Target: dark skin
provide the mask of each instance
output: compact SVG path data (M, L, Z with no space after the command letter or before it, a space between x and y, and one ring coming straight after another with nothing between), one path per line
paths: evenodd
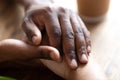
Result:
M40 38L42 36L45 34L49 35L48 36L49 41L48 41L50 46L52 46L56 48L60 51L60 48L64 49L63 50L64 55L67 63L72 69L75 69L78 65L79 61L81 63L87 63L88 59L88 56L90 52L91 45L90 40L90 36L89 32L77 14L68 9L60 7L52 6L53 7L48 6L44 7L46 6L41 7L40 5L32 5L27 11L26 16L24 20L23 29L25 32L28 38L34 46L35 45L39 45L41 41Z
M57 49L60 51L60 49L63 53L63 56L65 56L65 59L69 67L70 67L73 69L77 68L79 62L83 63L87 63L88 59L88 56L90 52L90 46L91 48L89 32L86 28L77 14L68 9L60 7L52 6L51 4L51 7L47 5L48 6L42 5L44 6L38 5L34 5L29 6L30 5L28 3L26 4L23 2L20 2L23 4L27 6L27 8L25 6L26 11L25 11L26 13L23 26L23 30L24 30L29 40L32 45L29 45L21 41L13 40L5 40L5 42L3 41L0 42L0 51L2 55L1 56L1 62L12 60L17 60L15 59L21 60L26 59L24 60L38 58L42 58L54 60L59 61L61 60L60 57L59 52L56 53ZM48 37L49 46L45 46L45 47L40 45L44 34L46 34ZM52 50L53 52L54 59L50 55L51 53ZM22 54L20 54L20 49L22 52ZM52 46L52 48L48 48L51 46ZM29 49L33 51L30 52ZM50 53L45 52L47 51L50 52ZM31 55L30 55L26 53L30 53ZM12 49L12 47L14 48L16 49ZM20 43L21 45L17 44ZM18 1L20 1L19 0L15 0ZM30 7L28 9L28 6ZM48 56L47 57L47 58L44 57ZM8 55L10 56L5 56ZM22 1L26 1L24 0ZM6 53L4 54L2 53ZM43 54L44 52L44 56ZM38 55L39 53L39 57ZM29 3L29 0L28 1ZM16 43L17 42L19 43ZM41 46L38 46L39 45ZM17 56L18 55L20 56Z
M2 63L7 62L8 64L12 62L17 62L15 61L22 63L22 65L21 66L25 68L23 71L24 71L29 68L28 67L26 68L23 66L25 65L34 66L34 64L42 65L41 64L41 60L42 62L42 63L58 75L68 80L96 80L100 79L101 80L105 80L103 74L101 77L101 72L99 68L98 69L95 63L94 64L90 57L88 64L83 65L79 63L77 64L80 64L77 69L73 70L72 71L71 66L67 65L66 64L66 56L63 55L63 61L61 63L55 62L60 60L60 56L58 50L56 48L52 47L49 46L51 45L50 43L49 36L47 32L46 28L42 27L44 28L42 29L38 29L38 33L40 30L42 37L40 35L40 38L38 38L37 37L38 43L40 39L40 43L39 46L32 46L34 45L38 45L33 43L31 39L27 40L28 41L27 43L23 41L10 39L4 40L0 42L0 61L1 63L2 65L0 67L4 66L6 66L2 64ZM28 73L25 78L25 79L29 79L33 78L33 80L34 80L33 75L34 74L35 79L37 79L36 76L30 68L31 74L28 70ZM42 70L38 71L38 70L43 68L39 67L36 69L38 69L37 71L42 73L42 74L42 75L38 73L39 77L43 75L49 79L46 74L47 74L47 73L43 74L43 71L45 71L46 70L41 71ZM18 74L18 71L22 72L22 73L25 77L25 75L19 68L19 70L16 70L16 69L10 72L14 73L12 72L16 71L16 73L14 75L22 76ZM83 33L86 33L86 31L84 32L84 30L86 30L84 27L85 27L80 19L77 20L80 20L81 28L82 29L84 29L83 32ZM34 22L36 21L32 16L32 19L35 24L30 24L35 26L38 24ZM61 52L63 52L63 46L62 48L59 44ZM56 61L42 60L43 59L49 59L54 60ZM14 68L16 66L21 67L18 65L12 65L13 67L11 68ZM71 21L70 19L72 25L74 24L75 20ZM9 70L6 70L7 73L11 75L12 74L7 71ZM51 76L53 78L50 74L52 73L49 73L48 72L48 76ZM3 69L1 71L5 76ZM28 20L28 27L30 27L29 22ZM79 29L75 29L72 31L77 30ZM85 38L85 34L84 37L86 41L87 39ZM76 44L74 45L77 45L77 43L75 42ZM71 18L76 18L74 17L73 17ZM80 37L76 38L79 39L79 38ZM74 42L76 40L75 38ZM9 66L6 67L9 68ZM30 76L30 78L27 77ZM73 30L73 25L72 28ZM36 44L36 39L35 42ZM67 47L66 45L65 47ZM89 54L88 52L87 54ZM26 23L25 24L26 26ZM32 27L33 29L33 26ZM27 44L28 43L30 44ZM76 49L76 46L75 47ZM87 50L87 47L86 48ZM30 62L30 65L29 64Z
M1 63L15 61L27 61L40 58L43 59L48 59L56 61L60 61L60 58L58 50L55 49L55 48L48 46L32 46L22 41L13 39L7 39L0 42L0 61Z
M11 39L7 39L5 40L1 40L0 43L0 62L1 64L6 62L10 63L8 62L19 60L17 61L22 60L29 60L39 58L49 59L57 61L61 61L59 59L59 53L55 48L48 46L33 46L29 45L22 41L18 40ZM16 9L17 8L13 8L13 7L17 7L20 5L17 5L14 1L6 0L2 0L0 4L0 14L1 12L0 21L1 21L0 26L3 27L3 26L6 27L6 26L9 27L9 25L14 24L17 22L17 20L15 23L11 23L11 22L14 18L15 17L10 17L8 22L8 19L5 19L9 16L11 16L11 14L14 14ZM14 13L9 13L9 11L13 12ZM8 25L7 25L9 22L10 20L10 24ZM18 17L18 21L21 21L19 19ZM19 11L19 10L20 9L16 10ZM18 24L17 24L18 26L20 25ZM7 34L7 29L6 32ZM4 34L3 37L5 36ZM9 4L11 5L8 5Z

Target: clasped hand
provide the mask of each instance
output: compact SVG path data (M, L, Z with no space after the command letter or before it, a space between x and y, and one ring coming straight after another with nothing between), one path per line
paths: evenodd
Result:
M87 63L88 59L88 55L89 55L91 49L90 34L86 27L81 20L78 14L68 9L62 7L54 6L46 6L42 7L39 5L33 5L27 10L26 15L24 19L24 22L22 27L27 36L28 39L30 44L38 46L39 45L48 45L53 47L59 50L61 57L59 57L59 61L60 59L61 61L62 57L65 57L65 59L69 67L73 68L72 69L76 68L79 64L80 63ZM44 54L40 54L45 57L47 55L43 53Z

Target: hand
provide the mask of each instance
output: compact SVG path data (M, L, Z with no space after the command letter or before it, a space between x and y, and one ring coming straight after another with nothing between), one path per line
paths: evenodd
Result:
M43 60L39 60L43 62L42 63L46 66L52 71L66 80L107 80L107 79L104 72L100 67L95 61L92 56L89 56L89 62L86 64L80 64L77 69L69 69L71 68L67 66L64 59L63 58L63 62L62 63L54 62L56 61Z
M40 37L45 35L46 34L47 34L49 41L48 41L50 46L57 48L60 52L62 47L63 51L65 58L66 61L69 66L74 69L75 68L77 67L79 62L83 63L87 63L88 59L88 54L89 56L91 46L90 39L89 31L87 29L77 14L68 9L62 8L63 7L49 6L45 7L45 6L40 7L42 6L34 5L36 6L33 6L27 11L26 16L24 20L23 29L25 32L28 38L31 42L31 43L35 45L39 45L41 41Z
M32 46L27 44L26 43L19 40L9 39L1 41L0 42L0 61L1 63L4 62L16 61L16 60L20 61L22 60L24 61L29 60L27 61L34 59L48 59L56 61L60 61L60 56L58 50L55 49L55 48L47 46L38 46L40 47L36 46Z

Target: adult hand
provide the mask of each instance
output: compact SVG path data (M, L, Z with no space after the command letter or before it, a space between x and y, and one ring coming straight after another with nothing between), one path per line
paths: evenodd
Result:
M29 40L35 45L39 45L41 41L41 36L44 36L44 34L47 34L49 41L49 45L54 47L58 49L58 50L63 49L63 51L65 58L66 61L69 66L74 69L75 68L77 67L79 62L83 63L87 63L88 59L88 54L89 56L91 45L90 40L90 36L89 32L83 23L78 15L70 10L65 8L54 6L46 6L48 7L38 5L34 5L27 11L26 16L24 20L23 26L23 30L24 30Z
M29 45L22 41L18 40L11 39L7 39L7 40L0 41L0 63L4 62L17 61L17 60L20 61L22 60L25 61L29 60L27 61L34 59L48 59L56 61L60 61L60 56L58 50L55 49L55 48L47 46L33 46Z

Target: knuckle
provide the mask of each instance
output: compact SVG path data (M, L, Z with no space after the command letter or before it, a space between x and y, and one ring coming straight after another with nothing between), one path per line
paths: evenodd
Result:
M51 15L53 11L51 7L47 6L49 7L46 7L44 8L39 11L40 13L39 15L39 13L37 14L42 17L44 18L42 19L47 18Z
M71 59L76 59L76 57L75 53L70 53L69 55Z
M64 34L64 38L67 39L74 39L74 33L72 32L66 32L68 33Z
M52 7L48 6L47 6L45 10L48 12L52 12L53 11Z
M58 8L59 12L58 10L59 14L58 12L59 16L63 16L64 17L70 15L69 12L70 14L69 9L61 7Z
M70 58L71 59L75 59L76 57L75 51L70 49L69 48L67 52Z
M67 25L70 25L69 19L67 18L63 18L62 21ZM67 27L68 26L66 26L66 27Z
M55 29L53 32L53 36L56 38L60 38L61 36L61 31L59 29Z
M83 36L83 33L81 29L79 28L77 28L74 33L77 35Z
M63 12L61 13L66 13L66 9L62 7L59 7L59 11Z
M86 38L87 44L89 44L90 46L91 42L90 38Z
M86 46L82 45L79 50L81 53L85 53L86 51Z
M80 32L76 33L75 37L77 41L78 39L79 43L77 43L81 45L80 46L86 45L85 44L86 40L83 34L84 33L82 33Z

